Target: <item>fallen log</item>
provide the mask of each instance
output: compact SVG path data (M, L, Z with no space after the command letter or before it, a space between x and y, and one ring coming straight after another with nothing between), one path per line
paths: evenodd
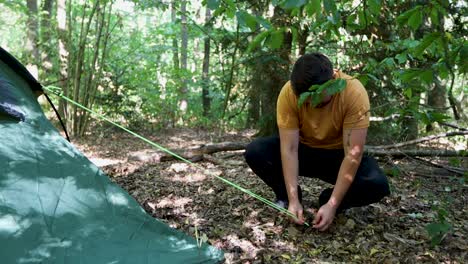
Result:
M387 146L366 146L365 151L368 155L375 156L390 156L396 158L411 156L427 157L431 156L448 157L453 157L466 156L467 152L463 151L432 149L391 149ZM211 154L224 151L233 151L244 150L248 143L240 142L224 142L220 143L215 143L203 145L186 149L182 149L170 150L180 156L193 162L204 160L203 155ZM178 159L172 155L160 150L150 149L146 149L141 151L130 153L127 160L132 161L150 163L156 163Z
M229 151L244 150L248 143L238 142L223 142L221 143L215 143L203 145L186 149L182 149L172 150L171 151L184 158L193 161L193 162L202 160L204 154L212 154L218 152L225 151ZM160 150L150 149L146 149L144 150L132 153L128 157L128 161L135 161L153 163L168 161L176 159L173 155L167 153Z

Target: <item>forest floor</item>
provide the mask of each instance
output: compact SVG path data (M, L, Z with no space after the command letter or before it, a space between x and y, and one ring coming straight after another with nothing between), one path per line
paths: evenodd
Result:
M112 129L108 129L73 143L89 158L104 169L113 181L129 192L149 214L193 237L197 226L198 235L225 252L226 263L334 263L338 262L369 263L468 263L468 189L464 177L441 168L437 168L409 157L403 159L379 158L379 162L389 178L392 194L376 204L360 208L353 208L337 216L331 228L325 232L320 232L310 227L295 225L284 215L263 203L222 182L210 174L219 175L270 200L274 199L273 194L259 178L254 175L245 162L241 151L228 151L211 154L217 164L203 160L195 166L177 160L155 163L147 163L127 161L129 154L152 147L132 136ZM215 142L250 142L253 138L253 131L247 131L218 134L201 131L180 129L143 134L155 142L169 148L178 149L192 147ZM322 189L329 186L317 180L301 177L300 182L303 192L307 222L312 223L313 209L317 207L317 198ZM431 238L426 229L429 223L438 223L434 228L442 231L447 226L449 231L440 233L441 243L436 246L431 246ZM449 165L448 160L432 158L432 162ZM466 164L466 159L459 164Z

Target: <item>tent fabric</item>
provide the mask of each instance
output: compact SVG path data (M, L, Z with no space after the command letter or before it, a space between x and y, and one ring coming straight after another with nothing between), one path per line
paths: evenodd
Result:
M0 118L0 253L1 263L220 263L224 260L223 252L205 243L199 248L195 239L148 215L128 193L115 184L98 168L62 137L46 118L37 102L35 92L39 90L31 87L32 80L24 77L26 73L16 71L20 66L12 67L11 57L0 49L0 101L13 104L15 109L24 115L24 119L12 118Z

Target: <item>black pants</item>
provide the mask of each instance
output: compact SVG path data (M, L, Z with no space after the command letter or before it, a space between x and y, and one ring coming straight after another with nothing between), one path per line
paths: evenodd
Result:
M268 186L272 188L278 199L287 201L287 194L283 176L280 149L280 141L278 136L261 138L255 140L248 145L244 154L246 161L255 174L257 174ZM356 174L355 178L338 209L338 211L352 207L357 207L366 205L380 201L384 197L390 194L387 178L380 169L374 158L367 156L363 156L361 163ZM344 153L343 149L335 150L311 148L305 145L300 143L298 151L299 167L299 175L307 177L318 178L326 182L335 185L340 167L344 157ZM319 199L320 206L326 203L332 194L333 189L329 188L321 192Z

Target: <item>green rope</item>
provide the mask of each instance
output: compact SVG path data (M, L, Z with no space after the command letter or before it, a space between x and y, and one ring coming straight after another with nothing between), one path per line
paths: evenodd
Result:
M46 86L48 87L43 87L45 90L75 105L83 109L97 117L108 122L113 125L138 138L162 151L163 151L195 167L205 171L205 168L183 157L160 145L130 130L114 122L101 114L98 113L67 97L63 95L61 88L54 86ZM286 209L279 206L267 199L261 196L256 194L251 191L240 186L220 176L210 173L206 173L237 189L251 196L273 208L297 220L297 217ZM303 223L307 226L309 226L307 222Z

